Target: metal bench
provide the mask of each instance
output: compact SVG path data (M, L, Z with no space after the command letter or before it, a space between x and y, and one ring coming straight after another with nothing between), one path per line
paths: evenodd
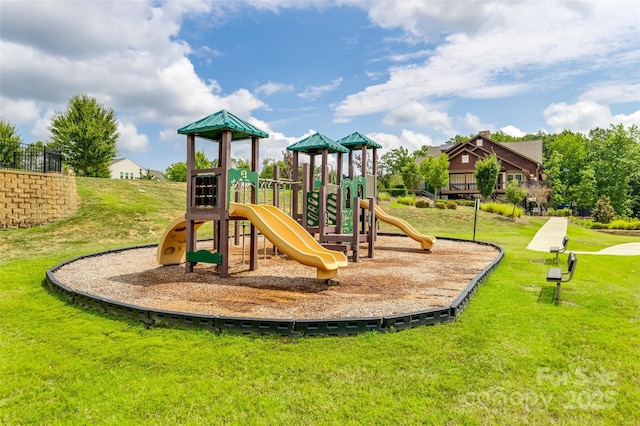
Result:
M569 240L568 236L564 236L561 247L554 246L550 247L550 252L556 254L555 260L555 264L558 265L559 258L559 254L562 253L566 251Z
M560 302L561 288L561 283L570 281L573 277L577 262L577 258L574 252L570 252L567 261L567 271L563 271L562 268L553 268L549 269L547 276L547 282L554 282L557 284L556 295L555 301Z

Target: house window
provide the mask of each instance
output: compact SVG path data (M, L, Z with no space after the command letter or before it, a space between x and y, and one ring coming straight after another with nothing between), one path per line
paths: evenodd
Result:
M512 174L507 174L507 182L514 180L518 181L518 183L522 183L522 174L520 173L514 173Z
M120 179L123 179L124 172L120 171Z
M476 141L476 146L481 147L483 146L483 139L479 138Z
M469 155L467 154L463 154L461 158L462 163L464 164L468 164L469 162Z

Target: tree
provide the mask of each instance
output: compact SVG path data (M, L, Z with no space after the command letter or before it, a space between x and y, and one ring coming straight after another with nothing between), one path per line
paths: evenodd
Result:
M513 204L512 219L514 218L515 214L516 205L520 203L527 194L527 189L522 186L516 179L510 181L507 185L505 193L508 202Z
M19 147L22 142L21 138L17 133L14 125L0 117L0 167L13 167L17 168L20 161L19 157L20 153Z
M553 203L556 207L562 204L571 204L576 203L577 190L580 184L580 173L586 165L586 161L588 141L582 134L566 130L559 134L551 135L543 139L543 154L545 161L545 168L552 179L553 191Z
M587 167L580 171L580 182L576 189L576 202L578 207L590 209L594 206L597 196L597 183L595 171L591 167Z
M166 179L173 182L186 182L186 176L187 168L185 162L178 162L172 164L166 169L164 174Z
M594 129L589 134L591 140L589 144L588 154L589 164L596 171L597 189L597 194L609 196L612 206L618 215L627 215L631 213L631 205L632 201L630 187L631 178L640 160L640 151L638 147L640 140L640 130L635 126L630 126L627 130L621 125L611 125L609 129Z
M475 164L475 176L479 192L486 202L492 195L495 189L501 167L501 165L495 153L492 154L482 159L477 160Z
M52 133L49 146L62 152L64 159L79 176L102 177L110 177L109 164L117 155L116 143L119 136L115 112L99 103L96 99L85 94L80 94L72 97L68 102L66 112L55 112L48 130Z
M546 203L551 192L550 188L543 184L539 182L535 182L528 188L527 192L527 196L533 200L536 204L540 213L542 210L542 206Z
M427 157L419 166L419 175L424 178L425 182L434 189L434 198L437 198L439 193L442 188L447 186L449 182L449 174L448 170L450 165L447 154L443 153L436 157Z
M240 169L251 169L251 163L249 159L247 158L241 158L237 159L232 157L231 161L231 165L233 168Z
M164 174L167 180L175 182L186 182L187 178L187 167L185 162L177 162L170 165L166 170ZM196 151L195 156L195 170L200 170L212 168L217 164L217 160L212 161L208 159L203 151Z
M401 173L405 186L410 193L415 193L419 182L419 177L418 168L415 159L411 161L406 163L406 165L402 168Z

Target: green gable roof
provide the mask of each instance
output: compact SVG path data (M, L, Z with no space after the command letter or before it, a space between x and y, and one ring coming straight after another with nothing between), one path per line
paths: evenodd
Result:
M291 145L287 147L287 150L292 151L298 151L307 154L319 154L323 149L327 149L329 153L341 152L342 153L349 153L348 149L339 144L327 137L319 133L316 133Z
M361 149L363 145L369 148L377 148L379 149L383 147L374 141L365 136L358 132L355 132L350 135L343 138L336 142L347 147L352 150Z
M262 138L267 138L268 134L225 110L222 110L183 127L178 130L178 134L191 134L213 140L221 140L222 132L226 130L232 131L232 140L247 139L254 136Z

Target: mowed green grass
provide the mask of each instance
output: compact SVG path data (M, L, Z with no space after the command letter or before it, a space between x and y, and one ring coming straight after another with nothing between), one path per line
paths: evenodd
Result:
M527 251L526 246L545 219L526 217L515 220L478 211L477 239L501 244L506 254L500 266L481 287L457 322L393 333L372 333L346 338L295 338L238 336L199 330L152 328L71 305L45 288L45 270L74 256L157 241L169 221L184 213L185 185L153 182L77 179L82 205L76 216L31 230L9 230L0 235L0 424L470 424L637 424L640 410L640 257L580 256L574 280L563 286L563 304L553 304L554 287L544 281L553 255ZM419 231L441 237L472 238L474 209L455 210L392 208L388 203L382 208L412 223ZM569 225L570 250L596 250L640 238L607 235ZM383 224L381 231L398 231Z

